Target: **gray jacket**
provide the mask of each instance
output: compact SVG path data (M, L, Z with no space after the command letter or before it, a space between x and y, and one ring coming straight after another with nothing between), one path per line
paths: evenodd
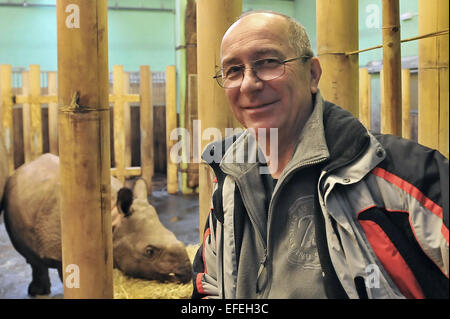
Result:
M257 152L256 142L247 131L232 141L213 142L202 157L212 166L217 177L213 192L212 209L205 227L204 239L194 262L194 297L245 298L405 298L448 297L448 161L438 152L397 137L371 134L348 112L322 99L319 92L315 98L314 110L300 136L294 155L280 177L269 201L265 203L265 194L260 175L260 164L253 162L237 163L235 154ZM306 208L316 213L302 216L290 212ZM301 265L306 271L290 273L294 264ZM298 229L291 225L300 225L300 217L303 223L303 235L298 237ZM310 236L309 240L305 234L312 229Z

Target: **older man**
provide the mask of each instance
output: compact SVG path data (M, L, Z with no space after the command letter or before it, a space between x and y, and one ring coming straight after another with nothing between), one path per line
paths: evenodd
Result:
M245 14L229 28L222 41L221 52L222 69L215 76L219 85L224 88L234 115L247 130L241 135L209 145L203 158L209 162L217 177L212 200L212 209L206 224L204 239L194 262L194 297L247 298L448 298L448 161L438 152L393 136L375 135L369 132L349 113L337 106L323 100L318 89L321 69L318 59L314 57L304 28L293 19L275 12L258 11ZM264 161L235 161L243 153L246 160L257 155ZM268 138L270 130L276 129L276 139ZM270 174L261 174L263 166ZM260 145L258 149L248 145Z

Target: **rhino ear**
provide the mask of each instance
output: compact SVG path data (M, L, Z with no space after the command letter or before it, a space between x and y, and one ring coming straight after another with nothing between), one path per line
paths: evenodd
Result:
M119 189L117 196L117 206L120 212L124 214L127 218L130 214L130 208L132 204L133 199L133 195L132 191L128 188L124 188Z
M133 193L135 198L140 199L147 200L148 194L148 190L146 181L143 179L141 178L136 181L133 189Z

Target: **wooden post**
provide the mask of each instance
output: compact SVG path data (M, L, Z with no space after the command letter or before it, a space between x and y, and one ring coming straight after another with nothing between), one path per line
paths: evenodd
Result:
M181 129L180 133L179 140L183 142L188 138L185 133L186 125L185 125L187 116L186 112L187 104L186 96L187 94L187 56L186 52L187 44L187 38L185 38L186 16L186 12L187 0L176 0L176 30L177 28L176 37L176 59L177 81L177 109L179 110L178 117L178 122ZM178 164L180 181L179 180L180 192L183 194L191 194L192 190L187 187L187 178L188 154L185 147L183 147L180 152L181 162Z
M124 155L124 164L125 168L131 167L131 157L132 153L131 148L131 111L130 102L125 101L123 105L124 111L123 115L124 129L125 136ZM130 86L130 72L123 72L123 80L124 90L123 88L124 95L129 94Z
M190 136L190 144L194 144L193 125L193 121L198 119L197 87L197 31L196 0L187 0L186 8L185 27L186 59L186 74L187 82L185 112L185 126ZM191 157L188 159L187 170L187 187L195 191L198 185L198 168L199 164L194 162L192 157L193 151L191 147ZM188 148L193 145L187 145Z
M149 66L141 66L140 69L140 121L141 143L141 160L142 176L147 183L148 194L152 194L152 179L154 172L154 157L153 124L153 115L152 92L152 77Z
M345 52L349 52L358 50L358 0L316 0L317 46L317 53L321 63L323 72L319 86L322 94L324 98L338 105L351 112L354 116L358 118L359 106L358 91L359 59L357 54L351 55L345 55Z
M384 72L382 68L380 71L380 132L383 133L389 133L386 131L387 123L385 123L388 118L387 113L385 99L385 95L384 91L385 91L383 83L384 83Z
M14 170L14 152L13 119L12 91L12 69L11 65L6 65L2 64L4 65L0 65L0 84L1 89L0 93L1 97L0 101L1 105L0 109L2 120L2 134L0 134L0 138L4 137L5 147L8 154L9 171L10 175Z
M24 162L29 163L32 159L32 147L31 142L32 144L31 121L31 106L29 102L30 90L30 76L29 71L23 71L22 74L22 96L28 97L22 105L22 127L23 133L24 155Z
M58 0L57 6L58 88L60 173L61 191L61 221L64 298L113 298L112 267L112 249L110 165L110 136L109 109L107 2L106 0Z
M437 149L448 158L449 154L448 128L449 118L449 82L448 78L449 46L449 34L446 35L419 40L419 73L418 96L418 107L419 111L418 120L418 139L419 143L432 148ZM449 4L448 0L437 0L431 1L419 0L418 6L419 10L419 34L424 34L443 30L449 28Z
M57 103L51 102L48 105L48 115L49 137L49 151L53 154L58 155L58 114ZM48 96L57 96L57 72L48 72Z
M407 139L411 139L411 119L410 112L411 108L410 97L410 69L403 69L402 72L402 137Z
M198 116L201 127L205 129L212 127L220 129L224 138L224 128L234 128L240 126L233 116L227 101L224 90L215 81L212 77L220 67L221 63L220 58L220 49L222 38L226 31L233 22L235 22L242 12L242 0L219 1L201 0L197 0L197 51L198 67ZM199 166L199 206L200 212L199 225L200 235L202 238L206 219L210 211L211 205L211 195L213 175L207 163L202 161ZM202 130L199 135L202 151L210 141L202 139Z
M30 89L30 111L31 137L30 135L31 141L31 159L34 160L43 153L42 138L42 117L41 104L39 100L41 95L40 74L40 65L30 65L29 73Z
M360 68L359 79L359 118L361 122L367 129L371 129L371 77L369 73L367 68Z
M194 132L193 121L198 119L198 101L197 96L198 92L197 87L197 74L189 74L188 81L188 101L186 105L186 115L187 119L186 126L188 131L191 138L190 141L195 148L199 143L194 143L194 137L195 139ZM192 148L191 151L191 159L188 164L187 181L187 185L191 188L195 188L198 186L199 172L198 173L199 168L198 159L193 157L195 152L199 155L199 151ZM189 144L188 147L192 147Z
M115 175L123 184L125 179L125 155L124 151L125 147L126 136L124 128L124 102L123 98L124 94L124 83L123 76L124 74L122 65L114 65L113 70L113 92L115 96L114 109L113 113L114 119L114 125L113 129L114 133L114 148L115 166L116 170Z
M175 140L171 140L170 135L172 131L177 128L177 120L176 97L176 66L167 66L166 71L166 129L167 161L167 190L169 194L176 194L178 191L178 176L177 163L172 162L170 155L171 148L178 142Z
M402 104L401 99L401 58L400 35L400 23L399 0L382 0L383 30L383 58L384 80L382 84L384 87L384 101L386 109L386 115L384 133L394 134L400 137L402 132L401 126L402 122L401 117Z

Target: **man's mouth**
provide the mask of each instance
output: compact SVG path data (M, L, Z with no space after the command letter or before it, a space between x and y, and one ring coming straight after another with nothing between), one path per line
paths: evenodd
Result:
M272 101L272 102L261 104L255 105L251 105L243 107L244 109L251 110L264 108L272 105L277 102L279 101Z

